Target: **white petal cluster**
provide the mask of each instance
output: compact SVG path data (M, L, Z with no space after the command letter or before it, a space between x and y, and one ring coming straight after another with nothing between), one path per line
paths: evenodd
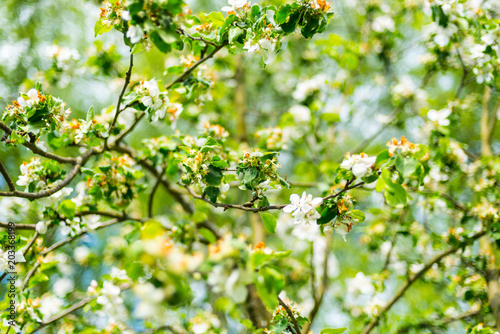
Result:
M169 99L166 91L161 92L157 82L154 78L148 81L142 81L140 85L136 89L139 96L139 101L148 108L147 110L151 115L152 120L155 121L165 118L167 113L173 127L174 127L180 114L183 112L183 106L179 103L171 103Z
M27 98L23 96L19 96L17 100L17 101L21 106L26 107L31 107L39 103L40 102L39 93L36 89L33 88L28 91L26 95L27 95Z
M31 162L24 162L20 167L21 174L17 180L16 184L20 186L24 186L28 187L32 182L39 180L39 175L36 173L43 170L41 163L39 158L32 158ZM45 186L45 182L40 181L37 187L41 187Z
M376 156L369 156L363 153L359 154L355 154L353 155L347 154L343 162L341 163L340 168L347 170L351 170L354 176L358 177L362 177L369 173L374 165L376 161Z
M438 111L434 110L435 109L430 110L427 114L428 119L436 123L441 126L448 126L450 123L450 119L449 121L448 117L451 113L451 110L447 108Z
M322 204L323 200L320 196L315 198L311 195L307 195L304 191L301 198L298 194L292 194L290 197L290 202L292 203L284 207L283 210L286 213L292 213L293 219L292 221L297 224L302 223L316 223L321 216L317 211L316 208Z
M246 4L247 6L248 1L246 0L228 0L228 2L229 6L226 6L222 7L222 11L228 12L232 11L236 11L238 9L245 7Z

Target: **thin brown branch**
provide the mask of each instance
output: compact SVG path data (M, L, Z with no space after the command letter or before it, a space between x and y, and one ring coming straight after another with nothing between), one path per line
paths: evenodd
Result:
M36 230L36 225L34 224L17 224L16 222L15 227L15 229L18 230ZM0 222L0 227L3 228L9 228L9 223L5 222Z
M318 291L313 295L314 299L314 305L312 309L309 314L309 322L307 322L302 330L302 334L306 334L308 333L317 314L321 306L325 294L328 287L328 277L329 255L331 247L332 239L332 234L326 234L325 237L326 244L325 246L323 264L323 273L321 282Z
M381 309L378 315L374 316L368 324L363 328L362 334L368 334L377 326L379 322L381 317L385 315L398 300L403 297L407 290L435 264L442 260L445 257L456 252L461 249L462 245L451 247L447 250L441 253L436 255L419 271L414 275L407 279L401 287L396 293L390 301ZM485 235L486 231L482 231L473 235L469 240L476 240Z
M39 326L32 331L27 334L31 334L37 332L51 324L61 319L83 307L93 300L98 297L89 297L81 301L65 310L61 313L51 318L46 321L39 323ZM123 284L120 288L121 291L129 289L132 286L129 284Z
M280 305L284 308L292 322L296 334L300 334L301 333L300 328L293 314L293 313L288 306L288 305L285 304L279 296L278 295L278 300Z
M36 231L29 243L27 245L23 253L23 256L26 256L30 249L32 247L39 235L38 231Z
M130 82L132 72L133 64L133 53L131 53L130 56L129 67L127 72L126 72L124 85L118 99L116 108L115 115L109 129L109 136L105 139L104 146L106 149L108 140L111 135L115 125L119 116L122 111L120 108L121 108L121 104L123 100L124 95L128 86Z
M56 161L60 163L69 164L73 164L73 165L78 163L78 158L60 156L53 153L44 151L31 142L24 142L22 145L26 147L34 153L40 156ZM0 121L0 129L4 131L8 136L14 131L3 122Z
M119 144L130 132L132 132L139 123L140 121L146 114L144 111L142 111L138 114L137 114L135 119L131 125L127 129L117 136L117 137L112 146Z
M454 317L446 317L439 321L433 320L426 320L416 324L408 325L398 329L398 333L401 334L409 332L412 328L413 329L439 328L451 323L473 317L480 314L481 310L477 310L469 311Z
M171 87L177 83L181 82L188 76L200 65L206 61L211 58L227 44L221 44L223 45L219 45L215 46L214 50L204 57L199 60L195 63L178 77L176 79L166 86L166 89L170 89Z
M201 37L196 37L189 34L185 31L184 30L179 28L178 30L177 28L177 33L180 33L178 34L183 35L192 40L196 41L200 41L213 46L215 47L219 46L219 45L212 41L206 39L200 36Z
M14 183L8 173L5 167L2 162L1 160L0 163L0 172L4 178L7 184L10 191L12 192L16 191L16 188Z
M66 186L71 183L74 178L80 173L81 168L87 161L91 156L98 152L91 150L87 150L81 157L77 158L78 163L74 166L64 179L56 182L52 186L52 188L34 193L19 191L4 192L0 192L0 196L9 197L18 197L31 199L35 199L47 197L53 195Z

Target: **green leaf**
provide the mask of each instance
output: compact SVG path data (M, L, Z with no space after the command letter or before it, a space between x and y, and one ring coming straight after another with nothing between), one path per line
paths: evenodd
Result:
M95 35L94 37L98 37L97 36L110 31L112 28L112 26L108 26L104 24L103 24L101 19L98 19L94 27L94 31Z
M49 277L46 275L42 273L37 273L39 274L35 274L30 281L29 286L30 289L34 287L39 284L39 283L44 282L49 280Z
M215 243L217 240L217 239L213 232L212 232L206 228L201 228L200 230L199 228L199 233L207 240L211 243Z
M222 169L216 167L212 165L208 165L208 172L205 179L209 186L219 186L221 183L223 175L222 173Z
M71 219L73 219L75 215L76 205L74 202L69 199L67 199L60 203L59 208L59 212L65 217Z
M229 30L229 34L228 39L229 43L232 43L238 39L244 32L244 30L238 27L231 27Z
M200 150L200 152L204 153L209 152L215 149L216 148L221 146L214 138L210 137L207 138L207 139Z
M328 206L324 208L321 214L321 218L318 219L318 224L324 224L328 223L334 219L337 215L337 208L333 207L328 207Z
M87 114L86 118L86 122L88 122L94 119L94 110L93 106L91 106L88 111Z
M365 219L365 215L362 211L358 210L353 210L351 211L350 211L349 215L353 218L359 221L359 222L363 222Z
M403 157L398 155L395 163L397 170L401 173L404 178L408 177L415 173L416 168L419 163L416 159L412 158L413 157L405 158Z
M276 268L267 266L260 269L258 274L256 275L255 284L257 291L259 295L262 299L265 305L271 309L275 309L278 304L278 300L277 298L279 293L283 289L284 283L284 279L282 273Z
M298 12L293 12L289 17L288 21L281 24L280 25L280 26L286 34L289 34L294 32L295 30L300 17L300 13Z
M266 213L262 213L260 214L263 221L264 225L266 229L269 233L275 233L276 231L277 222L276 217L275 218L272 214Z
M282 24L286 22L291 12L291 7L289 4L285 4L285 5L280 6L278 10L275 15L275 19L276 23L281 25Z
M166 53L170 52L172 50L172 46L164 41L160 35L159 30L155 30L151 32L150 35L151 40L153 43L161 52Z
M251 181L253 181L257 176L259 172L257 168L253 167L249 168L244 171L243 183L246 185L250 185Z
M391 158L388 150L384 150L377 154L375 165L375 168L379 168L381 164L382 164Z
M209 14L205 14L203 13L199 15L201 20L212 23L212 26L215 28L221 27L224 23L225 19L222 13L220 12L210 12Z
M344 327L343 328L339 328L335 329L329 328L322 329L320 332L320 334L341 334L343 333L348 329Z
M220 189L217 187L209 186L211 187L207 187L205 191L208 197L212 203L216 203L217 202L217 198L220 192Z
M405 189L400 185L396 183L394 183L390 189L386 188L385 193L385 197L388 204L392 206L397 206L406 205L407 203L407 193Z

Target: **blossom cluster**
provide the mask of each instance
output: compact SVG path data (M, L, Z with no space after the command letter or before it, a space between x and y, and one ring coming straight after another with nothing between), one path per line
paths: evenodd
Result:
M344 159L340 165L340 168L346 170L350 170L355 177L361 178L368 174L370 174L373 170L374 165L376 160L376 156L369 156L364 153L350 155L352 154L347 153Z
M130 93L126 96L126 100L129 105L137 101L144 106L152 121L157 121L164 118L166 115L173 129L175 127L178 119L183 110L182 104L170 102L167 90L161 91L158 83L154 78L148 81L141 81L140 84L135 87L134 91Z

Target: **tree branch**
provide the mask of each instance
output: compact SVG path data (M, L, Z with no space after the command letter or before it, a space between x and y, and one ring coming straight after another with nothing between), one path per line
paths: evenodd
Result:
M240 204L218 203L213 203L207 198L194 192L189 186L183 185L191 196L196 199L201 200L210 204L215 207L221 207L225 209L236 209L244 211L257 212L267 211L272 210L280 210L284 208L287 204L258 207L257 208L245 205L246 204L238 205ZM355 185L351 186L349 185L355 180L353 179L346 183L346 186L342 189L334 194L323 197L323 201L333 198L337 197L344 192L351 189L357 188L365 184L365 182L361 182Z
M36 154L43 157L56 161L60 163L69 164L73 164L73 165L78 163L78 159L77 158L67 157L60 156L53 153L44 151L38 147L34 144L29 142L24 142L22 145L26 147ZM0 129L4 131L7 135L10 135L13 131L12 129L3 122L0 121Z
M184 72L178 77L176 79L166 86L166 89L170 89L171 87L177 83L182 81L189 75L200 65L206 61L211 58L226 45L225 42L224 44L215 46L214 50L204 57L199 60L188 69Z
M18 197L31 199L35 199L42 198L50 196L54 194L69 184L79 173L82 167L91 156L97 153L95 150L90 149L77 159L78 163L74 165L69 174L62 180L60 180L51 185L54 186L49 189L34 193L24 192L15 190L10 192L0 192L0 196L9 197Z
M314 299L314 305L312 309L309 314L309 322L307 322L302 330L302 334L306 334L308 333L317 314L319 310L325 295L328 285L328 273L329 257L329 253L331 248L332 238L331 234L326 234L325 237L326 243L324 252L323 269L323 274L320 286L318 291L313 295Z
M279 296L278 295L278 300L280 305L284 308L291 320L293 324L294 328L296 334L300 334L301 333L300 328L292 312L289 307L285 304Z
M115 115L113 120L109 129L109 136L105 139L104 143L104 147L107 148L108 139L111 135L113 129L122 110L120 109L123 98L126 90L130 82L132 72L133 64L133 53L130 54L130 59L128 71L126 72L124 85L118 99Z
M365 327L362 332L362 334L368 334L377 326L379 322L381 317L390 310L393 305L401 298L403 297L407 290L435 264L445 257L456 252L463 246L461 245L457 246L451 247L449 249L435 256L419 271L414 275L406 280L405 282L388 303L381 310L377 316L373 317L369 323ZM473 235L470 239L472 240L476 240L485 235L486 231L482 231Z
M16 188L14 183L8 173L5 167L2 162L1 160L0 163L0 172L3 176L7 184L10 191L12 192L16 191Z

